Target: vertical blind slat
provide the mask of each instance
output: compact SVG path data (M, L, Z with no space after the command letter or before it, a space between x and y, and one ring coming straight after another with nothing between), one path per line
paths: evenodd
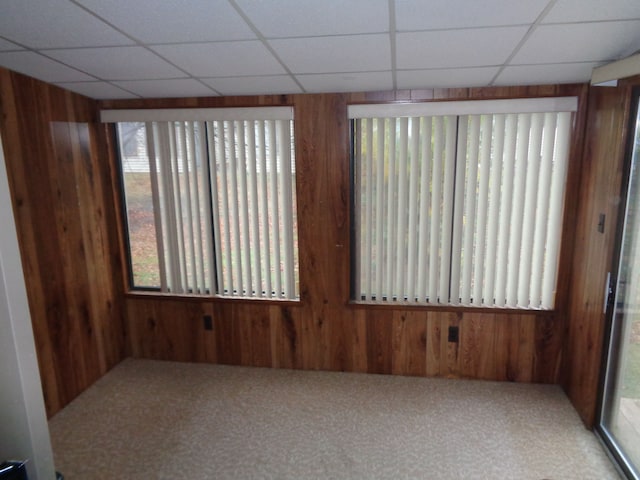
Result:
M179 273L179 286L177 287L180 293L188 293L186 265L186 248L184 218L183 218L181 177L180 156L178 140L178 133L174 122L168 123L170 154L173 174L174 198L174 213L177 220L176 227L176 234L178 249L177 262L177 266Z
M474 241L476 237L475 225L477 216L475 211L477 196L478 167L480 132L480 118L477 114L469 117L470 122L468 135L467 176L467 183L465 189L464 224L463 233L462 278L460 287L461 289L461 304L466 305L471 305L472 272L473 261L475 256L474 251Z
M483 115L480 120L480 130L479 163L480 168L479 179L480 183L478 191L477 220L477 236L476 254L473 261L474 265L472 296L472 304L479 307L483 302L483 281L489 266L485 261L487 241L487 227L489 214L484 214L483 212L489 213L489 184L491 176L491 152L492 124L493 119L491 115Z
M269 140L269 150L268 150L270 178L271 218L270 222L273 226L272 248L274 261L272 266L274 277L274 292L275 297L281 297L283 290L282 286L281 269L280 234L280 221L278 213L279 212L278 187L278 167L276 147L276 130L275 121L271 120L267 122L267 132Z
M213 273L215 269L213 261L215 251L212 236L212 228L207 228L212 218L212 201L210 189L208 188L210 176L209 162L205 161L207 157L207 127L205 122L200 121L196 123L198 135L196 139L197 153L196 161L199 161L202 170L202 174L198 180L201 184L199 186L200 192L199 192L203 210L198 219L203 237L200 245L202 259L201 266L202 270L203 286L204 289L202 293L215 292L215 282L213 278Z
M522 226L525 191L525 184L527 173L527 154L529 147L530 114L520 114L518 117L518 122L516 146L516 153L514 169L513 204L511 215L508 256L507 283L507 295L506 306L517 306L517 297L522 234Z
M252 278L252 294L259 297L262 296L262 279L260 263L261 255L261 244L259 236L259 220L257 176L256 135L255 126L256 122L252 121L247 121L245 125L247 141L247 166L249 181L249 203L248 212L250 216L250 236L251 251L253 252L251 264Z
M536 299L537 304L532 306L539 307L542 305L542 284L545 249L545 243L548 226L547 222L548 216L553 160L553 155L557 115L552 113L545 113L542 143L541 163L539 175L539 190L536 212L534 235L533 254L532 252L531 294L532 298Z
M433 175L431 203L432 209L432 219L430 236L429 275L429 301L433 303L446 303L447 299L441 298L439 289L440 283L441 256L440 253L440 243L442 223L442 203L443 155L445 135L443 117L434 117L434 130Z
M450 271L450 303L455 305L460 303L461 272L462 252L463 221L464 215L464 205L467 158L468 128L468 116L461 116L458 120L457 142L455 166L456 166L455 172L454 189L452 233Z
M211 269L209 273L213 287L214 284L216 293L222 293L224 284L222 253L220 229L221 229L220 208L218 189L218 177L217 172L218 154L219 150L216 146L215 137L216 126L214 122L206 122L207 134L208 152L211 159L212 168L208 168L209 174L211 205L211 215L213 223L213 254L209 265Z
M269 238L269 230L267 227L269 223L268 181L265 122L261 121L258 126L258 152L261 175L260 188L260 203L261 207L260 212L260 216L262 225L263 259L264 292L267 297L271 297L273 292L271 277L271 253L270 249L271 245Z
M405 267L406 249L407 200L408 193L407 182L407 164L408 158L407 154L408 140L408 117L402 117L399 122L399 156L397 160L398 168L398 186L397 190L398 202L396 215L398 220L396 238L396 258L394 264L396 268L395 289L398 300L404 300L405 296L405 285L406 271Z
M170 144L169 123L161 123L157 124L156 137L158 141L156 148L160 158L163 184L162 194L163 196L163 232L165 240L168 271L167 280L167 286L169 291L176 293L182 293L180 277L179 252L180 253L177 236L177 222L175 208L174 185L174 172L171 159L172 152Z
M410 163L409 178L410 182L409 189L409 198L408 221L409 226L408 239L408 256L407 261L408 265L407 284L407 296L410 301L416 301L417 297L416 286L416 261L418 254L416 246L419 240L417 237L418 227L418 222L417 213L419 208L418 203L422 198L418 195L419 167L419 147L420 119L415 117L411 119L411 130L409 150L410 158Z
M245 151L247 143L245 125L245 121L237 121L237 156L238 190L239 233L241 247L239 251L242 265L240 272L243 287L239 293L244 296L253 296L252 288L253 282L252 277L250 252L249 222L247 176L248 165Z
M522 216L522 241L521 246L517 298L517 306L538 306L539 300L530 296L531 276L533 245L537 198L538 193L542 131L544 115L536 113L532 115L529 149L527 156L528 168L527 172L523 215Z
M510 235L511 207L513 199L513 186L514 164L517 135L517 115L513 114L509 114L506 119L504 140L503 161L502 191L500 202L501 210L500 208L499 228L496 264L495 306L505 306L507 297L507 282L509 239Z
M362 156L365 160L362 169L364 173L365 181L364 191L366 192L364 210L364 220L361 226L362 231L366 232L365 241L365 258L372 258L372 238L374 231L372 224L374 194L373 183L373 122L370 118L359 123L361 129L363 124L365 124L366 138L366 142L358 142L360 148L364 150ZM360 263L359 267L363 269L363 275L364 281L361 285L359 279L357 279L360 287L356 286L356 291L362 291L363 295L366 300L371 300L372 278L372 262L366 261Z
M162 210L160 191L160 180L158 174L159 168L157 163L156 150L155 146L157 137L154 133L155 128L152 122L147 122L145 125L148 155L150 166L150 174L152 201L154 216L154 221L160 281L160 288L162 292L168 292L167 271L166 262L164 253L165 249L164 246Z
M395 192L396 182L396 176L395 172L396 168L395 162L396 132L396 119L388 119L388 127L390 132L388 145L386 145L389 165L388 171L387 214L386 216L387 220L386 266L385 277L387 281L384 293L389 301L394 299L394 284L393 286L395 255L395 245L396 231L395 226L396 214L396 196Z
M278 120L279 145L281 148L281 190L282 220L283 230L282 234L283 240L282 244L284 261L283 269L284 279L284 298L290 299L295 298L295 288L293 275L294 271L293 266L294 261L292 227L293 212L292 207L291 177L292 171L290 146L292 141L289 135L290 130L289 121L283 120Z
M384 259L383 228L385 215L384 208L384 150L385 124L384 119L376 119L376 132L377 150L378 154L376 160L376 219L375 223L376 237L375 241L376 245L376 255L375 259L376 279L375 285L376 299L382 300L383 294L383 277Z
M230 202L230 219L233 245L232 248L233 255L232 256L233 261L232 270L234 278L234 293L238 295L242 295L245 289L245 280L242 275L243 269L243 259L241 247L242 236L239 209L238 170L238 152L236 149L236 144L238 149L243 148L243 145L238 145L240 141L236 120L228 123L228 140L227 144L229 165L227 174L229 179Z
M184 182L184 202L187 208L182 210L182 212L186 211L186 216L184 228L186 230L185 247L185 255L183 268L185 272L185 290L196 293L198 287L196 279L197 277L197 269L195 249L194 226L193 218L194 214L192 199L190 172L190 153L188 149L187 138L187 125L183 122L178 123L178 132L181 148L180 152L182 156L182 178Z
M230 196L229 185L227 172L226 149L227 151L228 126L230 122L226 121L217 121L217 160L220 173L219 192L221 201L223 241L222 249L224 253L223 262L223 267L225 280L224 283L226 293L233 295L234 291L234 277L232 269L233 262L232 261L231 224L229 200Z
M498 259L497 253L498 249L500 217L502 173L503 169L503 157L505 126L506 115L494 115L494 130L495 134L492 142L493 154L491 160L490 184L487 244L485 258L486 267L483 290L483 303L491 305L496 304L497 306L498 297L496 293L496 276L497 270L496 266Z
M550 204L555 206L549 213L547 240L548 249L546 253L543 278L543 285L542 308L553 308L555 293L554 286L556 281L558 262L559 242L552 240L559 237L561 230L564 192L568 165L569 133L571 125L571 114L567 112L558 113L556 136L556 142L554 154L554 173L552 177L550 196Z
M431 215L429 215L430 205L430 199L431 171L433 163L431 154L432 136L432 119L429 117L424 117L420 124L420 135L422 139L422 145L420 163L421 167L420 182L420 205L417 213L419 217L418 254L417 268L418 272L417 289L417 294L419 297L418 301L425 301L429 298L428 273L430 266L428 262L430 248L429 239L430 225Z
M445 120L444 182L443 189L444 196L442 200L443 204L441 242L440 248L442 252L440 260L440 280L439 295L441 303L450 303L450 297L451 253L451 243L453 231L453 218L454 200L456 145L457 129L457 121L455 117L447 116Z
M204 272L205 252L203 246L205 239L205 233L202 222L202 211L206 209L206 202L201 202L201 188L199 184L198 164L199 152L199 145L197 145L197 133L201 134L200 122L190 122L189 129L188 142L190 182L192 186L192 197L194 216L192 220L193 228L193 233L195 242L194 249L194 280L196 288L195 293L205 293L206 289Z

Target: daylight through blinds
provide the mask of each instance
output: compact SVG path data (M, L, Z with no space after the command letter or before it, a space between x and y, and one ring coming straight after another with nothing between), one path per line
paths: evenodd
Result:
M293 147L293 121L277 115L267 120L242 120L157 121L118 123L125 192L131 237L133 216L129 213L137 199L132 189L127 188L127 175L137 174L148 177L149 208L153 211L153 234L155 238L157 279L134 282L135 286L157 286L162 291L174 293L204 294L213 293L232 296L294 299L299 297L295 195L295 173ZM137 127L143 139L142 166L131 167L135 160L125 147L122 131L135 131ZM138 259L141 266L148 260ZM132 262L136 261L132 247Z
M459 115L373 116L354 119L354 172L356 233L355 246L355 300L383 302L395 301L455 305L550 309L554 304L562 215L572 111L521 113Z

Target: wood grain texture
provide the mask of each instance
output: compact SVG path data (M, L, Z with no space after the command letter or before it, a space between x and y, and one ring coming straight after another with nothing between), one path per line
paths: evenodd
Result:
M113 187L110 182L110 171L103 142L96 123L97 109L94 101L0 68L0 124L34 331L47 413L51 416L126 356L122 284L113 280L120 277L121 262L117 234L113 229L116 219L113 213Z
M577 205L575 247L572 257L573 270L570 283L571 289L568 301L566 334L563 348L562 383L568 395L587 426L592 427L595 421L605 326L605 317L603 310L605 283L607 272L612 271L612 265L620 200L625 143L631 91L629 86L614 88L592 87L589 96L589 109L585 137L585 143L579 194L575 201ZM596 231L600 213L606 215L605 232Z
M97 103L5 70L0 70L1 127L10 164L10 177L39 356L49 413L55 412L127 354L148 358L285 368L312 369L553 383L558 381L565 323L562 308L550 313L446 308L385 307L350 305L349 128L346 113L350 103L502 98L566 95L580 95L579 117L585 113L585 85L410 90L351 94L294 95L99 101L98 108L177 108L285 105L294 106L301 299L298 304L201 298L175 299L159 296L129 294L124 300L124 249L113 150L107 130L97 123ZM573 223L578 204L567 202L563 250L574 236ZM576 122L572 152L572 171L582 139L581 122ZM450 325L460 328L460 343L449 342L447 336ZM564 279L570 276L571 262L563 262L559 276ZM204 330L202 316L213 316L213 330ZM559 289L559 305L567 304L566 294ZM569 190L580 187L573 181Z
M293 105L295 120L296 166L300 267L301 303L282 305L199 298L181 301L131 295L126 300L133 355L142 357L290 368L336 370L391 374L478 378L497 380L554 383L558 381L564 325L562 312L558 310L550 313L468 309L349 305L350 272L349 189L349 125L347 121L347 107L350 103L475 99L577 95L583 112L587 88L583 85L404 91L363 93L219 98L212 99L120 100L100 103L105 108L193 107L265 105ZM565 214L565 243L573 237L574 202L568 202ZM214 332L203 332L201 319L194 318L205 311L214 312ZM581 122L578 118L572 148L572 163L577 161L576 149L582 146ZM448 342L449 326L460 328L460 343ZM574 182L569 186L577 191L578 185ZM569 269L571 263L565 262L562 268Z
M557 383L560 355L562 323L554 321L553 314L530 313L510 314L392 309L354 308L323 310L323 316L310 316L304 306L280 306L235 302L215 302L205 299L173 301L131 296L126 301L133 352L136 357L195 362L203 362L283 368L344 371L454 378L470 378L505 381ZM449 342L447 336L449 326L458 326L460 330L460 343ZM208 332L203 329L202 315L206 313L214 315L214 329Z

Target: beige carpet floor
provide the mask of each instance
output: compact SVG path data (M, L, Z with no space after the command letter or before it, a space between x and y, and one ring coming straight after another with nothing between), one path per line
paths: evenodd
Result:
M559 386L553 386L324 372L310 372L126 359L49 421L57 469L69 480L122 479L453 479L618 479L618 475L593 434L585 429Z

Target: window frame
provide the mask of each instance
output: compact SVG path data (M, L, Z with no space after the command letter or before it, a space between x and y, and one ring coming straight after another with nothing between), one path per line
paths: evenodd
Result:
M300 289L300 266L297 225L297 205L295 153L295 126L292 106L273 106L167 109L118 109L101 111L101 120L109 134L111 155L114 160L115 173L118 189L117 196L122 245L125 250L123 260L127 294L176 298L182 297L195 298L213 298L224 301L250 301L299 304L301 300ZM291 197L293 217L290 221L294 253L294 257L290 267L293 278L292 297L272 290L271 295L258 296L253 291L249 294L226 293L224 286L217 286L217 280L222 274L217 272L215 247L209 254L213 257L214 271L212 275L215 283L208 287L204 293L162 291L162 287L135 285L129 216L127 210L127 197L118 130L118 122L144 121L195 122L201 119L205 122L229 122L285 120L291 122L289 140L292 174L291 185L286 187L278 186L278 213L282 215L281 187ZM217 227L212 215L208 222L214 231ZM207 154L207 161L209 165L215 164L216 160ZM269 115L255 116L255 112L264 112L271 111ZM247 196L245 203L248 210L252 207ZM251 256L254 251L252 245L247 256ZM279 166L280 158L279 153L276 161ZM272 236L271 228L266 235ZM280 168L276 174L280 178ZM211 183L211 178L207 178L207 183ZM217 203L212 200L212 208ZM284 240L280 239L281 248ZM285 288L283 279L281 287ZM282 140L278 137L277 144ZM214 193L210 190L209 195Z
M576 130L576 124L580 121L578 107L579 96L572 96L459 100L447 100L428 102L362 103L349 104L349 165L350 217L350 249L351 255L349 283L350 287L349 303L354 305L383 308L398 308L446 310L464 310L538 312L547 314L556 310L559 305L558 290L562 287L558 284L565 275L563 268L562 253L564 249L567 224L567 199L576 192L571 187L570 176L574 168L572 160ZM386 117L384 118L455 116L458 123L462 116L493 114L564 112L571 112L566 134L565 172L562 195L559 205L559 227L556 245L557 252L552 307L542 307L510 305L498 305L494 303L476 305L464 303L417 301L385 295L382 300L363 298L363 291L356 291L359 283L357 276L361 275L359 245L359 218L361 214L356 175L361 175L357 165L356 152L360 138L356 138L356 119ZM459 141L457 126L455 144ZM459 160L456 153L454 157L457 165ZM513 105L518 105L517 110L513 110ZM545 248L549 247L545 240Z

